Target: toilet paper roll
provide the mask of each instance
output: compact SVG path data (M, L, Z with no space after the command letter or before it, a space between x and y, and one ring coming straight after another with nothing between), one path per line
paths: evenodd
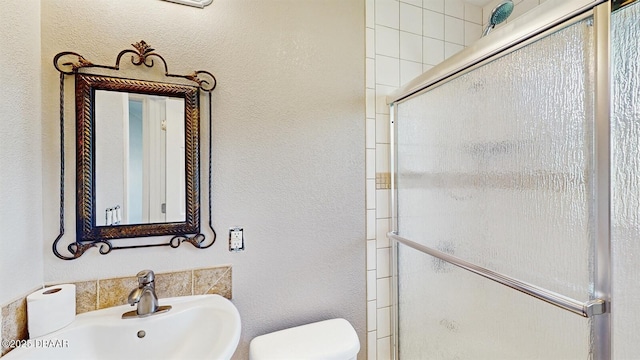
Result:
M27 296L27 312L29 337L34 338L39 337L60 329L68 325L75 319L76 311L75 305L76 303L76 289L74 284L63 284L45 288L35 292Z

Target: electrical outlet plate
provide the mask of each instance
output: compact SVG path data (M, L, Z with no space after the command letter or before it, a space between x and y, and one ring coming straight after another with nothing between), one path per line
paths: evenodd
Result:
M238 227L234 227L229 229L229 251L233 252L244 251L244 245L243 228Z

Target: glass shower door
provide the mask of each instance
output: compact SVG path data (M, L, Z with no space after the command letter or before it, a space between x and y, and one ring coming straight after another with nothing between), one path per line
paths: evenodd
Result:
M613 295L615 306L612 316L614 343L613 341L613 359L633 359L638 357L638 325L640 321L640 284L638 280L637 269L640 262L640 103L640 25L640 3L635 3L619 10L612 15L612 66L613 72L612 103L612 230L613 280Z
M594 104L596 57L593 18L584 16L573 23L451 79L395 104L396 166L396 230L399 236L484 268L584 302L594 298L594 266L596 177ZM439 259L400 243L397 247L398 319L398 351L401 359L589 359L592 353L593 329L590 318L581 317L460 269Z

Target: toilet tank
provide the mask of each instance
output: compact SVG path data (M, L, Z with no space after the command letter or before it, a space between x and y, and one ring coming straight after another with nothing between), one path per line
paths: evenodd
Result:
M259 336L253 339L250 344L250 360L285 360L289 359L322 360L348 360L355 359L360 347L357 333L347 320L339 318L309 324L283 330Z

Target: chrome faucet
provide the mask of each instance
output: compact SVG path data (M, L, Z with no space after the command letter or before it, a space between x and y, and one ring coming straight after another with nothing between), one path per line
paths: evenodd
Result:
M128 297L128 303L132 306L137 305L136 313L138 317L151 315L158 311L158 300L155 291L155 275L153 271L149 270L143 270L137 273L138 283L138 287L131 292Z
M158 306L158 299L155 290L155 273L151 270L143 270L137 273L138 282L138 286L136 289L132 290L128 297L128 303L132 306L137 305L137 310L127 312L122 315L123 319L144 317L169 311L172 307L170 305Z

